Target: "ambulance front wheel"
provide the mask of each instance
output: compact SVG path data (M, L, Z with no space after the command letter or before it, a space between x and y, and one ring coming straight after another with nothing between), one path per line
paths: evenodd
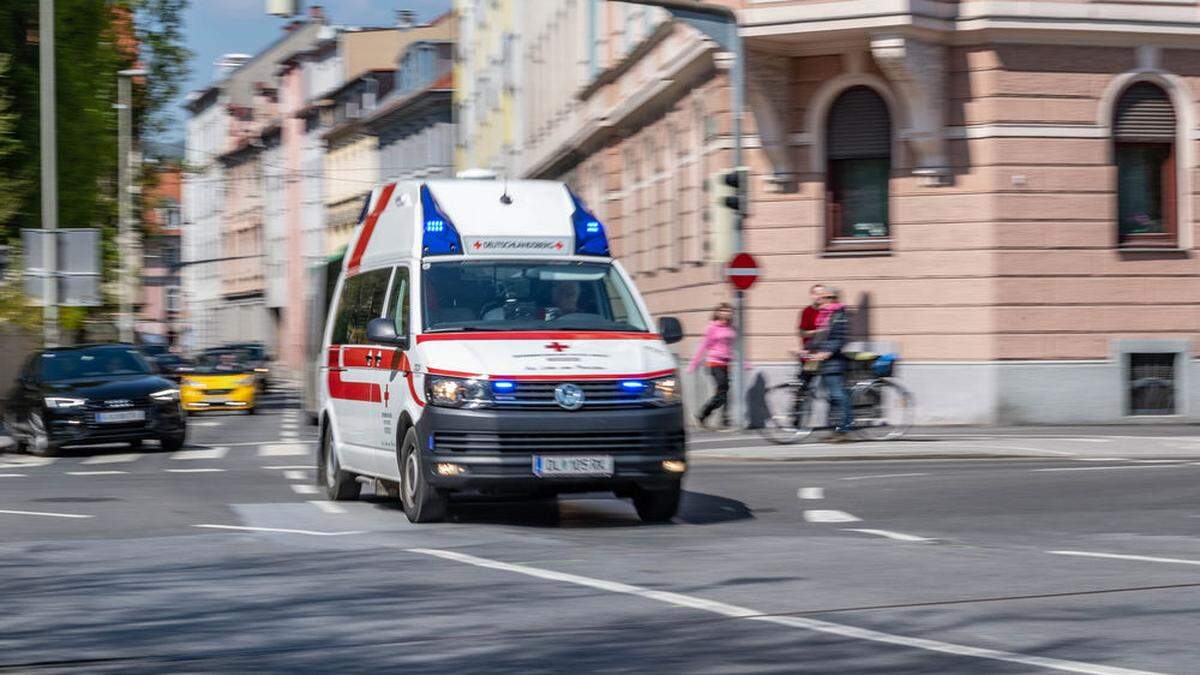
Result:
M358 499L361 489L361 485L357 480L355 475L341 469L328 425L322 431L318 455L317 475L321 486L325 488L327 498L332 501L349 501Z
M438 522L445 519L447 507L447 496L430 485L425 464L419 449L416 430L410 427L405 436L399 459L402 479L401 486L401 499L406 516L412 523L423 523Z

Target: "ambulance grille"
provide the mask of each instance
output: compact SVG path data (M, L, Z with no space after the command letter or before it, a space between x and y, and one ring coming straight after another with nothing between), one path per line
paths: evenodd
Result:
M655 403L643 393L622 391L617 381L581 381L573 382L583 390L585 398L583 408L595 408L616 409L645 407ZM513 392L505 394L495 393L493 407L502 409L555 408L559 407L555 399L555 388L570 381L545 382L520 382Z
M581 454L592 452L605 454L683 452L685 439L684 432L651 431L551 432L457 432L439 431L434 433L434 450L441 452L552 454L556 453Z

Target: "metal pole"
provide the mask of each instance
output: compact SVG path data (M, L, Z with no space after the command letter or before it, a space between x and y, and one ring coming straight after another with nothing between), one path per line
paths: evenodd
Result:
M132 292L132 271L129 261L129 250L132 246L130 239L130 219L131 215L130 192L130 143L131 109L131 77L122 72L118 76L118 116L119 128L118 151L118 192L119 218L118 249L120 258L118 283L120 299L118 321L120 340L129 343L133 343Z
M39 11L39 82L40 98L41 204L42 228L44 232L43 251L43 265L46 275L43 290L43 316L44 346L49 347L58 346L57 277L57 248L56 244L57 214L56 121L55 65L54 50L54 0L40 0Z
M743 182L739 184L739 209L734 215L734 253L744 252L743 219L748 207L749 187L748 183L749 171L744 176L740 170L742 163L742 116L744 104L744 54L742 42L736 21L727 25L730 31L729 42L733 45L734 61L731 71L733 131L733 164ZM736 428L745 428L747 420L745 369L746 331L745 292L739 289L735 294L735 312L737 324L735 351L735 372L732 379L733 397L732 419Z

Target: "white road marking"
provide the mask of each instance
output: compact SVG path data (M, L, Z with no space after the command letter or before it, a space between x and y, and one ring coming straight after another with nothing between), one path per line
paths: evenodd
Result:
M824 489L821 487L805 487L799 489L797 493L798 498L802 500L819 500L824 498Z
M0 474L0 478L8 478L23 477L27 477L27 474L11 473L6 473L4 474Z
M320 491L317 486L305 484L290 484L291 489L298 494L316 494Z
M309 449L303 445L296 443L276 443L272 444L265 444L261 446L258 452L259 456L299 456L311 454Z
M46 512L41 512L14 510L0 510L0 514L23 515L67 518L80 519L92 518L95 517L91 515L58 513Z
M292 469L294 470L285 470L283 473L284 478L288 480L295 480L302 481L309 480L309 475L307 470Z
M127 454L118 454L102 455L91 457L81 463L87 465L131 462L139 459L144 455L140 453L129 453Z
M288 430L293 430L297 429L297 424L293 422L284 421L281 425L281 429Z
M221 422L214 421L206 421L190 422L188 426L201 427L216 427L221 426Z
M264 439L266 440L243 442L228 443L227 446L232 447L251 447L249 446L259 447L266 445L275 443L275 439ZM315 444L316 440L301 440L295 442L298 444Z
M1105 466L1070 467L1031 469L1032 472L1049 472L1072 471L1090 471L1113 470L1148 469L1173 468L1186 465L1180 464L1141 464L1139 465Z
M312 467L305 465L273 465L269 466L262 466L261 469L274 470L292 470L309 469Z
M220 446L205 449L187 450L177 452L171 455L172 460L223 459L229 451L229 447Z
M64 472L68 475L77 476L90 476L113 475L121 475L126 474L129 472L116 470L98 470L96 471L70 471Z
M315 536L343 536L350 535L365 534L365 531L320 532L316 531L294 529L240 526L212 524L197 524L192 527L211 529L218 529L253 532L267 532L293 534L299 534Z
M1188 460L1184 459L1136 459L1134 460L1129 460L1133 463L1152 464L1187 463Z
M58 458L52 457L44 457L24 456L18 455L10 457L3 462L0 462L0 468L31 468L48 466L56 462Z
M1094 462L1107 462L1130 461L1126 458L1116 457L1076 457L1071 459L1071 461Z
M898 541L913 542L932 542L936 541L935 539L885 530L860 528L846 528L846 531L856 532L875 535Z
M166 472L175 473L207 473L224 472L226 469L218 468L185 468L181 469L166 469Z
M1106 438L1092 438L1070 437L1051 437L1047 440L1075 442L1090 443L1108 443L1112 442L1112 439Z
M341 505L331 502L319 500L313 500L308 502L324 512L330 514L343 514L348 511Z
M1077 551L1067 551L1046 551L1049 553L1057 555L1091 557L1113 559L1177 564L1196 565L1200 566L1200 560L1194 560L1171 558L1147 556L1093 552Z
M441 558L470 565L638 597L681 607L705 611L723 616L764 622L849 638L883 643L927 651L1013 663L1048 669L1094 675L1147 675L1146 671L1141 671L970 646L899 635L804 617L765 615L757 610L672 592L652 590L633 585L538 568L526 565L506 563L447 550L413 548L407 552Z
M859 476L847 477L843 477L842 480L856 480L882 478L912 477L929 475L926 473L895 473L893 474L880 474Z
M853 522L860 521L860 519L846 512L835 510L805 510L804 517L807 522L818 523Z

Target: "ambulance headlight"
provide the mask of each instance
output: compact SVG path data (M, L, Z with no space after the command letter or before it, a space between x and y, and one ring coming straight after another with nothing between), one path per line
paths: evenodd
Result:
M490 403L486 382L482 380L437 376L427 376L426 381L426 389L427 399L430 404L443 407L472 408L484 407Z
M675 405L681 403L681 393L679 384L676 376L671 376L659 378L652 381L653 389L653 397L656 404L663 405Z

